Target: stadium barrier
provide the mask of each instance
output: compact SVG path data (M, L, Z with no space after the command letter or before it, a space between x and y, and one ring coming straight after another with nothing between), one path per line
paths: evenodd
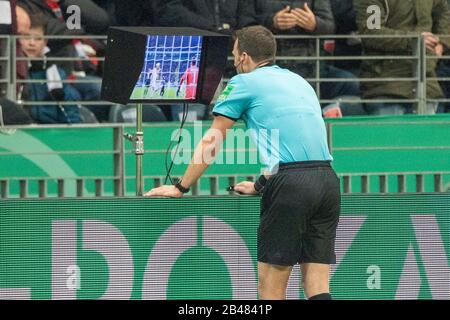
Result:
M13 127L0 131L0 198L72 197L131 196L135 194L135 159L131 143L124 142L122 134L133 132L132 126L115 125L78 126L39 126ZM332 120L327 119L329 147L334 158L333 165L341 179L341 192L346 193L450 192L450 116L445 114L430 117L420 116L347 118ZM217 158L222 162L214 163L192 189L192 195L227 195L226 187L244 180L252 180L259 174L261 167L256 149L245 134L244 125L239 122L236 127L238 135L233 139L229 136ZM165 157L171 137L178 129L178 123L147 124L144 128L145 139L144 172L145 189L165 183ZM180 148L183 153L176 158L187 162L174 164L172 175L179 178L186 168L186 163L190 160L193 148L209 125L209 121L186 124L184 141L188 143Z
M0 202L0 299L257 299L256 235L259 218L259 197L188 197L181 199L112 198L100 199L50 199L4 200ZM342 200L342 212L337 232L336 250L337 262L331 272L331 289L334 299L450 299L450 194L404 194L400 195L343 195ZM298 266L295 266L286 294L289 299L305 298L300 286L301 277Z
M0 74L0 90L5 91L10 96L9 92L10 84L12 82L10 77L11 73L11 62L14 61L10 56L11 52L11 37L5 36L0 35L0 71L3 71Z

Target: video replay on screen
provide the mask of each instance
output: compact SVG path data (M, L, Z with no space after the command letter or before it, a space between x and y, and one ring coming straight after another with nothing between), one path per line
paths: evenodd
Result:
M152 35L148 35L147 40L145 59L142 71L129 100L196 100L198 93L198 80L200 72L202 52L203 36Z

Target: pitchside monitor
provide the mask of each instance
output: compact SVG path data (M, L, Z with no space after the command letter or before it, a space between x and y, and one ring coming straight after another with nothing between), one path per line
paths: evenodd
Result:
M195 100L199 91L198 82L202 59L202 50L203 36L182 36L152 35L148 37L144 65L138 81L135 86L131 96L130 100L134 101L149 100Z
M210 103L221 80L227 57L230 42L230 38L227 36L193 28L155 28L127 27L125 28L111 28L108 37L108 42L105 63L105 69L102 90L102 96L104 100L122 104L133 103L201 103L206 104Z

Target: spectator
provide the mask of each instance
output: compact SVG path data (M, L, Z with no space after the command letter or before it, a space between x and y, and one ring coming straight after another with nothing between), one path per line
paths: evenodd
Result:
M69 84L64 84L60 81L66 79L65 72L54 64L50 66L47 63L45 53L48 49L45 37L46 23L42 16L32 16L30 31L19 40L26 56L30 58L40 58L43 60L31 60L29 64L29 78L32 80L46 80L47 83L30 83L27 87L27 97L32 101L63 101L80 100L81 98L77 90ZM34 120L39 123L77 123L81 122L79 107L75 105L56 106L54 105L40 105L31 107L31 115Z
M358 30L356 23L356 14L353 5L353 0L330 0L333 14L336 24L336 35L355 35ZM350 38L346 39L335 39L335 46L333 54L336 56L356 56L360 57L362 53L362 46L361 39L357 38ZM346 61L335 61L334 65L339 68L350 71L355 75L359 77L361 60L350 60Z
M0 0L0 34L5 35L15 34L28 31L30 27L30 20L29 16L25 10L21 6L14 5L15 3L8 0Z
M449 39L440 39L434 34L448 34L450 18L448 9L447 0L428 0L414 1L392 0L358 0L354 3L357 14L357 24L362 35L401 35L408 36L415 35L424 37L428 55L440 56L449 44ZM361 78L411 78L416 75L417 61L413 59L404 59L400 60L387 59L383 60L369 60L363 61ZM417 99L417 81L390 82L381 80L380 82L365 82L362 88L364 99ZM365 55L411 55L416 54L417 44L416 39L408 38L379 38L375 39L362 39ZM413 112L413 105L409 103L371 103L366 105L367 112L373 115L404 114ZM367 8L372 5L376 5L381 11L380 28L368 28L368 17ZM442 98L443 94L438 82L434 80L427 80L427 98ZM428 59L426 70L427 78L436 78L436 59ZM426 114L432 114L436 113L437 103L426 103Z
M29 32L30 24L30 19L25 10L15 4L15 2L7 0L0 0L0 35L9 35ZM7 82L0 82L0 125L11 125L30 124L32 121L28 114L21 105L15 103L7 98ZM27 75L26 62L18 62L16 67L17 73L16 77L19 79L24 79ZM8 81L9 77L7 73L7 61L0 61L0 78L3 81ZM0 56L4 57L8 57L9 52L7 50L7 39L0 39ZM17 56L22 57L22 51L20 47L20 43L17 43Z
M46 35L82 35L88 32L98 33L106 30L108 26L107 14L102 9L91 4L89 0L78 2L74 0L18 0L30 14L42 14L48 19ZM48 45L51 50L53 56L64 57L77 56L85 54L87 52L80 52L85 48L82 46L75 46L80 42L66 39L50 39ZM80 7L82 27L78 29L68 29L66 21L69 16L67 9L71 4L75 4ZM79 66L75 66L73 62L68 62L64 63L58 62L58 65L62 66L68 74L71 74L75 67L81 68ZM104 49L104 45L97 41L90 40L89 45L96 51ZM95 22L97 17L100 22Z
M254 10L253 0L169 0L162 4L156 19L156 23L160 26L185 27L193 27L208 30L229 33L237 29L256 24L256 20Z
M294 0L290 1L278 0L256 0L256 12L259 23L270 29L276 34L291 35L328 35L335 33L335 24L330 2L329 0ZM320 84L320 98L328 100L332 100L340 97L359 96L359 83L355 81L353 82L324 82ZM308 40L282 41L279 41L279 54L283 56L294 56L305 57L316 56L317 52L315 41ZM351 73L327 64L320 63L320 78L335 78L356 79L356 77ZM315 78L316 74L315 63L301 62L293 62L291 63L284 63L285 66L301 75L305 78ZM337 110L336 114L341 114L338 104L332 108ZM326 109L329 110L331 106Z
M125 3L129 6L133 6L129 4L132 2L129 0L125 2L126 1L121 1L115 0L117 1L105 0L93 0L93 2L101 8L107 13L109 20L109 24L114 26L118 25L116 18L116 2L120 2Z
M29 31L30 25L30 18L26 11L22 7L13 4L16 2L5 1L1 0L0 3L1 8L0 15L5 23L0 23L0 35L20 34ZM17 72L16 78L20 79L25 79L27 76L26 72L27 68L25 62L17 62L16 68ZM6 79L9 77L6 73L6 61L0 61L0 78ZM6 39L0 39L0 56L6 56L7 54L6 47L7 49L7 43ZM6 83L0 83L0 97L6 95ZM20 48L20 43L17 43L17 57L22 57L22 51Z
M110 19L108 13L94 2L91 0L17 0L25 9L33 14L40 13L44 14L48 19L48 25L47 27L52 34L67 34L71 35L88 34L105 34L110 24ZM66 10L73 5L79 7L81 16L80 15L81 29L68 30L65 22L74 12Z
M450 60L448 59L443 59L439 61L438 66L436 72L438 77L443 78L449 78L450 76ZM450 99L450 82L448 81L440 81L440 84L446 99ZM447 103L440 103L438 108L438 112L441 113L450 113L450 103L446 102ZM450 54L450 48L446 47L448 48L445 48L444 55L449 56ZM450 0L447 0L447 2L450 9ZM447 38L447 40L450 40L450 38Z
M29 12L45 15L48 21L46 35L81 35L88 31L99 30L105 31L109 23L108 15L104 10L97 6L90 0L18 0L23 2ZM54 62L60 67L62 67L70 80L87 81L91 82L74 82L73 85L81 95L81 101L99 101L101 94L101 78L96 75L97 69L95 57L96 53L104 50L104 44L93 40L83 40L83 44L80 40L57 40L51 39L48 43L50 50L49 57L74 57L85 58L92 57L91 61L63 62ZM71 5L76 5L80 7L81 14L82 28L79 29L69 30L66 23L68 17L67 8ZM93 112L99 121L107 121L108 119L110 106L93 106L86 106Z
M115 19L118 25L123 26L152 26L156 24L156 16L159 10L162 0L114 0L115 10Z
M440 61L437 68L436 73L439 78L449 78L450 76L450 60L446 59L444 61L444 59ZM441 87L443 91L444 95L446 99L450 99L450 81L439 81ZM438 108L438 112L441 113L450 113L450 103L446 102L444 103L440 103ZM446 48L446 50L443 54L449 56L450 54L450 49Z
M107 11L100 6L96 4L94 0L51 0L49 1L60 2L60 6L63 11L63 15L67 18L67 8L74 5L80 8L81 18L80 20L83 31L87 34L96 34L103 35L107 33L108 28L111 24L111 19Z

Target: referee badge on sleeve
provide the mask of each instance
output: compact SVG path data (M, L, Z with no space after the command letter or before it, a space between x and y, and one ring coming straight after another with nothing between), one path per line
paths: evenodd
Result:
M222 93L217 100L217 102L221 102L227 99L227 98L231 93L234 88L235 87L231 85L227 85L223 92Z

